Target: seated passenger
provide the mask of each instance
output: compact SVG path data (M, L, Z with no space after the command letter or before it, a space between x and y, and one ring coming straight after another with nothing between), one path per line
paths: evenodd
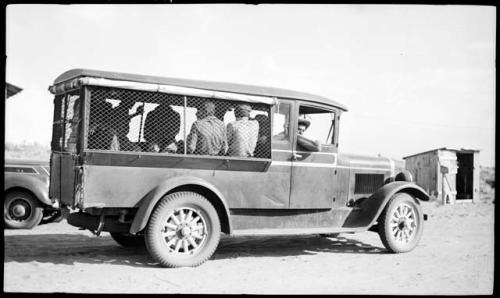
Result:
M112 148L111 144L112 142L113 134L111 133L110 120L112 109L112 104L103 100L93 100L91 104L89 120L88 143L88 149L107 150Z
M260 114L259 114L255 116L255 120L259 123L259 130L257 142L254 154L256 157L265 158L269 156L270 146L270 142L267 131L265 130L269 128L269 119L266 115Z
M212 155L224 155L227 150L227 144L226 131L224 122L215 117L215 104L211 102L206 102L202 108L198 109L196 115L198 119L192 124L190 132L187 139L187 150L189 154Z
M180 117L179 113L172 109L172 107L168 104L161 104L152 111L149 112L144 123L144 138L148 144L149 151L158 152L165 152L172 151L168 148L172 148L173 152L178 148L173 149L173 146L169 147L172 143L175 143L175 138L179 132L180 128Z
M298 150L301 150L317 152L321 150L321 145L319 141L314 141L307 138L303 136L303 134L307 129L310 125L311 123L308 119L300 118L299 117L298 126L298 133L297 138Z
M128 151L135 150L134 144L129 140L127 136L129 132L129 127L131 119L136 116L143 113L143 106L139 106L134 114L130 115L129 114L130 109L135 105L135 101L126 100L122 100L119 105L111 110L110 120L111 132L113 139L111 145L111 150L118 151Z
M252 157L256 147L259 129L259 123L254 120L249 120L251 109L250 105L246 104L242 104L238 106L234 110L236 121L230 122L227 126L228 155L232 156L247 157Z

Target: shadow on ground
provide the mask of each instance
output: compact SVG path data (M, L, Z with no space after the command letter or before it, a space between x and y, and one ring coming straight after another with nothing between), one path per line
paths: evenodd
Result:
M23 263L34 262L72 265L76 263L99 264L103 263L139 267L156 267L160 266L149 255L145 248L125 248L118 245L107 233L99 238L91 235L59 234L29 235L4 235L4 262L18 262ZM322 237L318 235L308 235L304 236L281 236L277 237L263 236L228 237L222 238L212 260L252 257L279 257L309 255L314 255L320 253L334 253L375 254L386 253L385 249L341 236L335 237Z

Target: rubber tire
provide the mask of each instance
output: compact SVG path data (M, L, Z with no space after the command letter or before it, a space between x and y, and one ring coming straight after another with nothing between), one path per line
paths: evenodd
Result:
M403 171L398 173L395 177L394 180L397 181L402 181L411 182L413 181L413 177L411 173L407 170L403 170Z
M38 225L41 221L43 217L43 208L35 196L30 193L26 191L13 191L7 194L4 200L4 221L5 227L13 229L30 229ZM13 219L9 214L8 210L12 202L18 199L24 200L30 207L31 211L27 219L21 221Z
M135 235L128 233L120 233L110 232L110 234L113 240L114 240L119 244L124 247L145 247L145 240L144 235Z
M168 195L161 199L153 211L145 231L145 241L147 249L152 257L162 266L171 268L182 267L195 267L200 265L209 259L215 251L219 243L221 230L220 221L217 212L211 203L204 197L197 193L191 192L177 192ZM177 208L188 207L198 210L205 220L207 227L207 237L201 247L194 255L182 256L169 252L161 233L162 228L167 216Z
M407 193L401 192L403 193L396 193L387 204L379 218L378 227L379 236L385 247L389 251L393 253L401 253L410 251L414 249L418 243L423 233L423 222L424 222L422 209L414 197ZM403 203L410 205L413 209L416 215L417 225L416 233L411 242L407 244L403 244L395 240L390 231L390 220L391 216L397 207Z

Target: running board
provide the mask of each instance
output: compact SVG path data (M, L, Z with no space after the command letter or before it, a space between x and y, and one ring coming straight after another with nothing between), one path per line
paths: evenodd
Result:
M299 235L320 234L339 233L360 232L367 231L369 227L349 228L336 228L326 227L324 228L315 228L293 229L254 229L234 230L230 235L239 236L247 236L270 235Z

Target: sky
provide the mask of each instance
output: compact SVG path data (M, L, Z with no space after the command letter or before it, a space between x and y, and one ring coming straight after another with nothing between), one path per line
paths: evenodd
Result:
M339 151L372 156L381 155L397 159L417 153L443 147L480 150L480 164L487 167L495 165L495 76L496 8L487 6L422 5L278 5L213 4L207 5L8 5L6 11L6 81L24 89L5 101L5 142L37 142L50 145L54 96L47 90L57 76L74 67L150 75L259 85L290 89L320 95L341 103L350 109L341 115Z

